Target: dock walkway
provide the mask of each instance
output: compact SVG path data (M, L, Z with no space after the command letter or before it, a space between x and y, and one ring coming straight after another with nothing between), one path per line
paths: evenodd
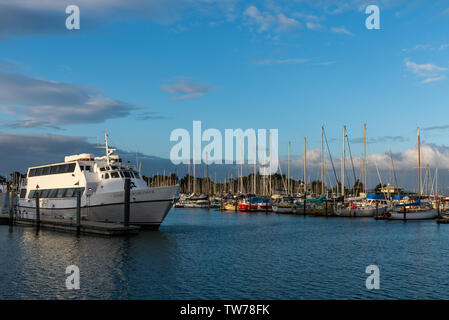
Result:
M444 215L439 218L437 218L436 222L440 224L449 224L449 217L448 215Z

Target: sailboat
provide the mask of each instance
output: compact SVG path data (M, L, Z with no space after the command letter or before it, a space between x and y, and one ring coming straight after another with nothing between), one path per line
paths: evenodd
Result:
M272 204L272 211L276 213L296 213L297 211L297 205L294 201L294 197L284 196L281 200Z
M438 215L438 211L433 208L430 203L426 203L421 202L421 159L420 134L420 130L418 127L418 201L411 203L399 204L395 206L394 210L390 213L385 214L388 220L418 220L435 219Z
M380 213L384 213L388 212L390 208L389 203L385 198L381 197L377 197L377 195L373 195L369 198L365 191L365 195L366 196L362 198L348 199L349 201L340 205L335 208L335 215L343 217L372 217ZM364 157L363 161L364 171L365 190L366 190L366 123L364 126ZM346 126L344 126L343 133L343 150L342 179L344 184L344 169L345 145L347 137ZM349 147L349 140L348 145Z

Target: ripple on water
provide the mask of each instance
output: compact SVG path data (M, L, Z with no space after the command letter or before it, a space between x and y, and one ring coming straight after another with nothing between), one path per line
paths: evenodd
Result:
M449 279L444 275L449 262L449 226L439 226L431 221L405 223L362 219L321 218L268 214L241 214L202 210L178 210L171 211L159 232L145 232L129 238L116 238L78 237L41 230L37 236L33 228L14 228L10 233L7 226L0 226L0 298L5 299L218 299L362 299L447 298ZM81 291L68 291L65 287L65 267L74 264L79 266L81 274ZM365 267L371 264L379 265L381 274L380 291L370 291L365 288Z

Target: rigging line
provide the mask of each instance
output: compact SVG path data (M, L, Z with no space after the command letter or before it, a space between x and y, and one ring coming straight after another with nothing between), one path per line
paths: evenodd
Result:
M424 195L425 195L427 191L428 185L427 181L428 177L427 164L425 170L424 183L422 185L422 191Z
M327 136L324 128L323 126L323 131L325 139L328 152L332 166L333 170L337 185L338 185L339 182L337 176L335 168L332 157L330 151L327 139Z
M348 148L350 156L352 168L354 179L354 186L356 185L356 177L354 165L352 155L351 149L350 147L348 135L346 133L346 138L348 146ZM357 184L356 191L358 191L358 186ZM353 188L353 193L354 191L354 187Z
M362 180L363 174L363 160L361 159L360 171L360 175L361 179ZM360 180L360 184L362 184L362 181L361 182ZM362 188L361 193L363 190Z
M436 172L435 173L435 174L432 179L432 168L429 169L430 173L430 178L431 182L430 189L430 194L431 196L434 195L435 190L435 186Z
M397 187L399 186L396 173L394 165L393 157L391 148L390 151L390 156L392 165L393 173L395 181L395 186Z
M281 180L284 186L284 190L287 190L287 187L284 179L284 175L282 173L281 164L280 162L278 166L279 168L281 179Z
M380 182L381 188L381 192L385 195L383 196L386 196L386 193L384 192L382 192L383 186L383 185L380 174L376 159L377 158L373 157L374 162L376 167L378 178ZM371 148L370 151L372 151Z

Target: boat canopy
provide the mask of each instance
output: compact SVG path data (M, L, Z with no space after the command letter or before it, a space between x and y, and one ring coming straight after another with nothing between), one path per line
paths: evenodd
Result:
M418 198L418 200L416 202L403 204L399 204L395 205L398 207L407 206L420 206L421 204L420 198Z
M379 194L372 194L368 193L366 196L366 199L371 200L387 200L383 195Z
M269 199L268 198L258 197L251 197L250 199L252 204L258 203L262 203L269 202Z
M306 202L315 203L322 203L324 200L324 195L322 195L318 198L314 199L306 199Z

